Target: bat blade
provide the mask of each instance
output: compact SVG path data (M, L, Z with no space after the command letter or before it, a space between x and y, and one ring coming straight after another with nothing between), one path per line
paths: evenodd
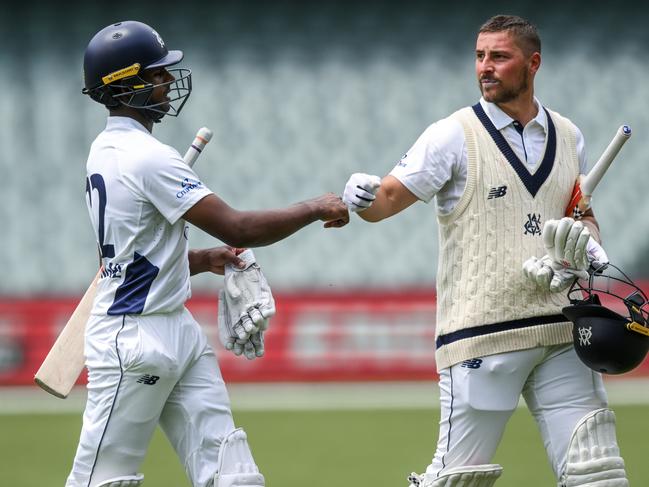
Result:
M66 398L76 383L85 365L84 346L85 328L93 306L98 281L101 275L101 268L64 327L33 378L35 383L48 393L60 398ZM184 156L184 160L191 168L212 136L212 131L203 126L197 133L192 143Z
M45 359L35 375L34 380L42 389L59 398L66 398L77 380L84 367L84 335L86 323L90 315L96 291L96 287L101 272L98 272L93 281L87 290L70 318L60 333Z
M565 216L569 216L579 220L585 211L590 207L590 203L593 192L601 180L615 158L626 141L630 138L632 131L628 125L624 125L619 127L615 135L596 163L586 176L580 178L575 184L570 201L566 209Z

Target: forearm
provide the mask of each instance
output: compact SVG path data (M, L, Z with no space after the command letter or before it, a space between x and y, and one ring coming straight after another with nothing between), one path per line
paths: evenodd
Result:
M331 193L327 194L298 203L285 208L259 211L240 211L232 208L214 194L207 196L198 202L184 214L183 218L212 236L233 247L255 247L269 245L287 237L304 227L318 220L341 226L349 221L348 212L340 197Z
M190 275L194 275L199 274L205 272L209 269L209 261L207 249L190 249L188 252L188 256Z
M391 203L386 194L386 192L381 189L376 193L376 198L370 207L357 213L362 219L368 222L378 222L392 215L391 207Z
M281 209L258 211L244 211L238 212L239 216L236 220L236 226L230 234L226 243L236 247L257 247L269 245L285 238L319 219L319 215L314 205L306 201Z
M402 211L417 201L419 199L403 185L399 180L392 176L388 175L382 179L381 186L376 195L375 199L370 207L358 213L361 218L369 222L377 222L390 217Z
M596 241L601 244L601 236L600 232L599 225L591 209L589 209L584 215L581 220L585 227L589 230L590 234L594 239Z

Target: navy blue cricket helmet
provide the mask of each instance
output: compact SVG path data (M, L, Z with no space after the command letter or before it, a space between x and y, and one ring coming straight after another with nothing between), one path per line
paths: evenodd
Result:
M608 374L623 374L636 368L645 358L649 350L649 301L646 294L627 276L617 267L611 264L605 264L599 268L591 270L588 282L575 281L568 293L572 305L563 308L563 313L573 324L573 341L576 352L582 362L595 371Z
M155 85L144 80L140 75L146 71L175 65L183 59L183 52L178 50L168 50L162 38L152 27L137 21L123 21L108 26L99 31L90 41L84 53L84 80L85 88L81 91L108 108L115 108L123 105L142 110L151 119L158 121L165 115L177 116L191 92L191 71L187 69L168 69L175 80ZM167 84L169 88L169 100L161 103L151 103L150 98L153 89Z

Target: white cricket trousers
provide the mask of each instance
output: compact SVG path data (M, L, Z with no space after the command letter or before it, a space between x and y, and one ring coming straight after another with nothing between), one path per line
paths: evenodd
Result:
M86 364L89 372L88 395L78 449L65 487L93 487L104 480L138 472L157 424L161 427L178 455L194 487L211 487L216 470L219 448L222 438L234 429L228 395L214 354L203 331L187 309L175 313L140 316L92 316L88 322L85 341Z
M515 410L522 395L539 428L550 464L558 478L564 468L567 450L571 435L579 420L590 412L607 406L607 398L601 375L586 367L578 358L571 343L498 354L464 361L440 372L440 391L441 413L439 438L435 455L426 473L437 475L452 467L491 463L508 421Z

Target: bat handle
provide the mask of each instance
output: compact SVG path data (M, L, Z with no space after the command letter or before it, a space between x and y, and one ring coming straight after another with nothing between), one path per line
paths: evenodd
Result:
M186 164L192 167L200 154L209 141L211 140L213 133L210 129L206 127L201 127L198 131L193 141L185 154L183 158Z

